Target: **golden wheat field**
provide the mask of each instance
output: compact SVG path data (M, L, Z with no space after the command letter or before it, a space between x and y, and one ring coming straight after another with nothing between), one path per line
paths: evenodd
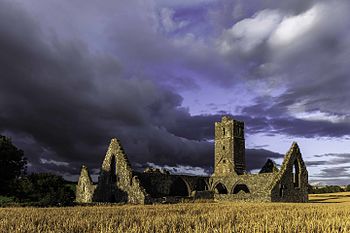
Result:
M343 193L339 194L310 195L311 203L303 204L271 203L231 203L227 202L217 203L193 203L166 205L130 205L87 207L43 208L0 208L0 232L118 232L204 232L311 232L350 232L350 193Z

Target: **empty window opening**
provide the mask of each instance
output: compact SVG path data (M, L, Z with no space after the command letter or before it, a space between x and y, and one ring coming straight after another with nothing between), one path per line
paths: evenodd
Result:
M293 179L294 187L300 187L300 173L299 164L298 160L295 160L293 166Z
M279 196L282 197L284 196L284 192L285 186L286 185L280 184L279 191Z
M242 184L237 184L234 188L233 190L233 194L236 194L240 192L241 191L245 192L246 193L250 193L250 191L248 187L246 186L248 185Z
M110 179L111 183L115 183L116 181L116 175L117 169L116 170L117 163L116 165L116 160L115 156L112 156L112 158L110 164Z
M218 183L215 187L215 193L222 194L227 194L228 192L226 187L222 183Z
M225 135L226 131L225 133L225 128L223 128L223 135Z
M223 150L225 150L225 146L223 146Z
M172 184L170 188L170 191L169 196L189 196L189 193L188 188L185 182L182 178L177 178Z

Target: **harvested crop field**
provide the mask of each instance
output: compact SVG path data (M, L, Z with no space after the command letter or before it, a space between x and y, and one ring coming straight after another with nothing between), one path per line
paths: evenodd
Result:
M282 203L231 203L227 202L217 203L190 203L167 205L126 205L79 207L49 208L0 208L0 232L123 232L241 232L350 232L350 206L349 202L322 203L317 196L310 196L311 201L318 201L321 203L294 204ZM344 193L344 199L348 193Z

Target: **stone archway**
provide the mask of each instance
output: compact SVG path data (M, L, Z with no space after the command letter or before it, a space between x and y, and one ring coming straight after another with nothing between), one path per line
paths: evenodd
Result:
M215 193L220 194L228 194L228 191L225 185L219 182L220 183L217 183L214 187L214 189Z
M195 186L195 190L198 191L203 191L208 190L208 184L203 180L205 179L198 179Z
M243 184L237 184L233 187L232 192L232 194L237 194L242 191L245 193L250 193L250 191L247 185Z
M170 187L169 196L189 196L189 190L188 185L181 177L177 177L173 182Z

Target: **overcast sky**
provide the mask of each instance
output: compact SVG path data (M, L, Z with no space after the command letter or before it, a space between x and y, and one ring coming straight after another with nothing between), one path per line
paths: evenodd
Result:
M0 0L0 134L11 137L14 144L23 150L30 163L27 169L32 172L53 172L75 180L82 164L87 165L93 173L97 173L111 138L116 137L120 139L133 166L138 170L147 166L164 167L175 172L201 174L211 173L213 165L214 122L219 121L222 115L230 115L245 122L246 129L247 165L251 171L261 168L268 157L280 163L294 140L298 142L309 170L309 181L327 184L350 184L350 1L343 0L176 0L119 1L115 0L92 1L80 0Z

